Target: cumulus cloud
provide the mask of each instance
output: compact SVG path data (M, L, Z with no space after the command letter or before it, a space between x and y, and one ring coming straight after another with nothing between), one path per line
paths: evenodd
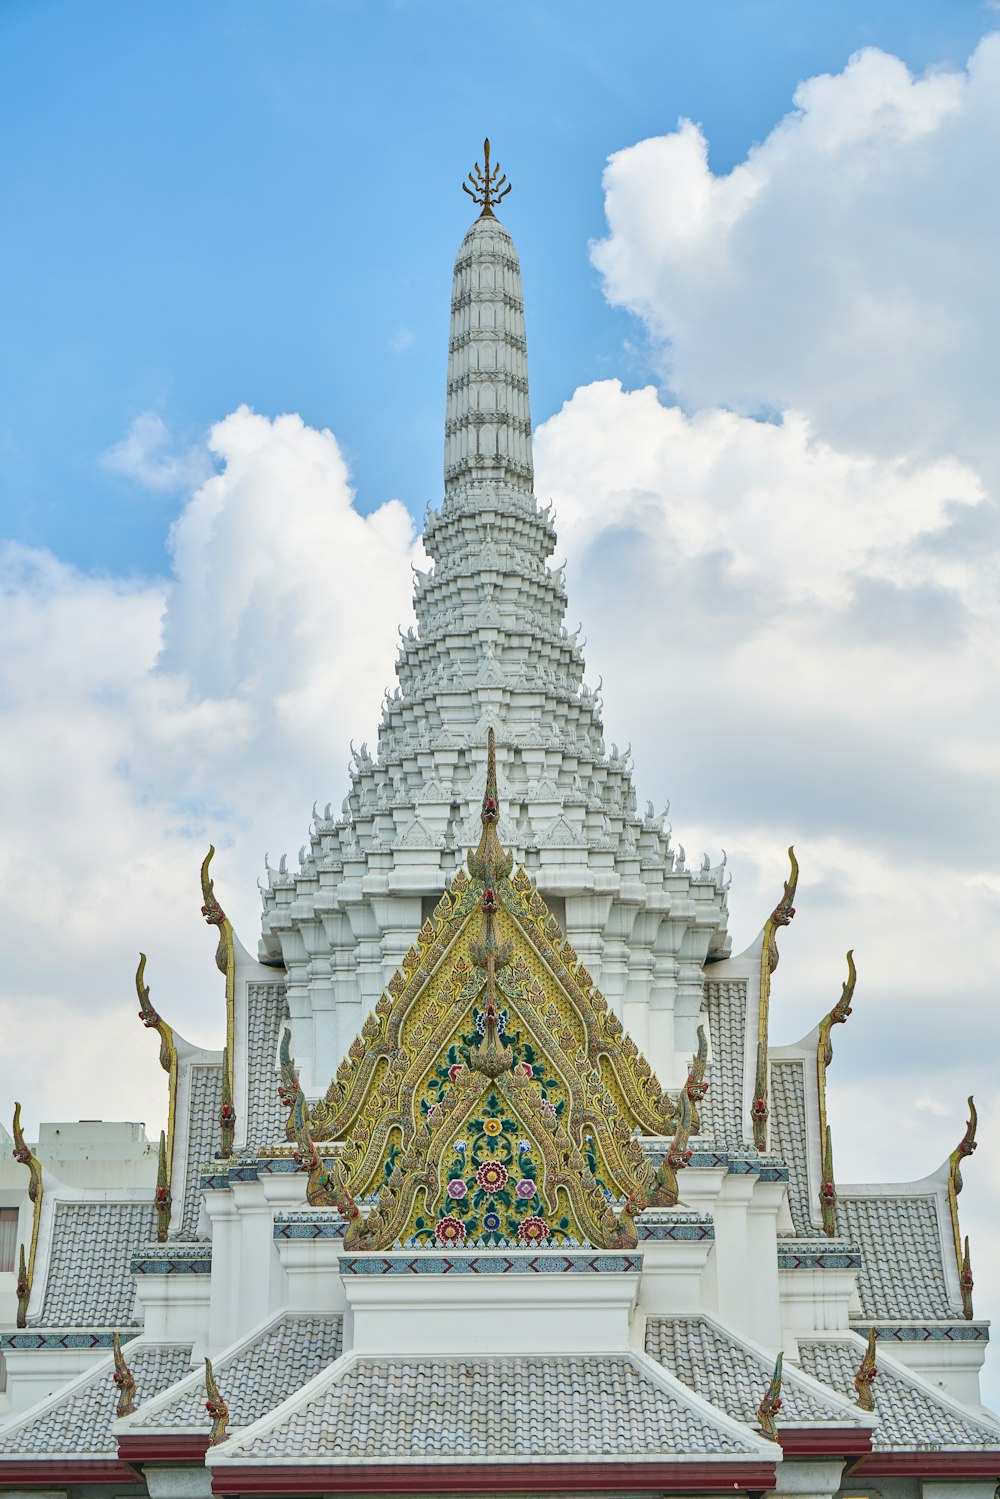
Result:
M135 417L125 437L100 456L103 467L137 483L141 487L154 492L172 493L198 485L211 471L211 460L207 445L199 442L186 447L178 443L160 414L148 410Z
M1000 334L1000 297L995 270L1000 230L1000 202L991 186L1000 174L1000 35L983 40L964 71L935 70L915 79L899 59L873 48L858 53L841 73L811 78L796 89L793 111L731 172L716 176L709 167L707 137L686 119L672 133L633 145L612 156L604 176L609 235L592 249L610 300L637 312L648 324L670 386L690 409L721 404L751 415L791 407L806 413L820 434L847 448L924 458L960 452L998 477L995 438L995 352Z
M340 449L331 432L310 430L296 415L269 420L242 408L211 429L202 463L213 473L190 497L171 532L172 577L135 583L85 576L44 552L9 546L0 553L0 780L4 802L0 865L8 894L2 1031L11 1041L0 1060L3 1096L22 1095L30 1119L94 1114L160 1120L165 1097L154 1048L132 1014L131 979L140 947L149 952L148 978L161 1011L191 1038L217 1045L223 1017L211 935L201 923L197 868L209 841L219 844L216 887L251 950L260 913L251 878L267 850L299 847L313 798L338 800L345 787L347 740L373 733L381 684L390 681L398 623L409 619L414 523L397 501L360 515ZM40 1043L55 1033L62 1039L57 1051Z

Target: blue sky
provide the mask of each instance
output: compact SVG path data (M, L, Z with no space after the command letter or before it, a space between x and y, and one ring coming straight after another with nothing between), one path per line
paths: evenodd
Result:
M962 1135L967 1093L977 1091L984 1146L967 1172L962 1211L979 1265L1000 1259L1000 974L994 937L1000 923L1000 467L996 439L996 350L1000 343L1000 6L956 0L597 3L228 3L0 0L0 286L0 878L7 896L0 1033L24 1040L0 1055L0 1095L22 1097L29 1120L89 1116L99 1109L159 1126L165 1094L154 1048L134 1017L133 971L140 946L159 1010L194 1042L220 1044L223 1018L196 877L206 847L217 845L216 890L250 948L260 916L254 877L307 838L310 807L344 797L349 740L372 742L420 557L414 521L439 500L449 293L453 258L471 215L459 185L488 134L515 187L503 210L525 273L538 494L555 501L572 628L582 619L591 688L602 678L607 742L632 743L639 805L665 805L691 862L728 850L734 949L751 941L779 895L794 841L803 873L772 1002L774 1044L803 1036L838 997L849 945L859 961L855 1015L837 1038L830 1101L840 1180L914 1179L935 1168ZM977 1310L1000 1315L986 1271Z
M142 412L157 412L183 446L243 401L268 415L290 410L336 431L352 466L362 510L396 495L417 515L438 498L447 300L452 256L469 215L458 185L487 131L516 188L506 213L526 269L535 421L549 417L581 382L617 375L633 386L649 378L642 326L604 299L586 245L604 230L601 172L609 153L674 128L680 115L703 123L715 172L726 172L783 117L799 79L842 68L856 48L877 44L914 69L964 63L992 14L969 0L836 0L675 3L441 3L302 0L283 6L252 0L151 4L6 0L0 7L0 139L7 232L0 241L0 276L6 292L0 339L0 497L3 533L93 570L163 572L167 526L182 502L179 492L148 493L99 461Z

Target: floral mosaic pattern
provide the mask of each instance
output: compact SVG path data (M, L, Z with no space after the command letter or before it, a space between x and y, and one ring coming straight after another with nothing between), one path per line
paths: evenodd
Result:
M549 1222L538 1192L538 1148L495 1089L490 1091L477 1118L467 1121L461 1138L455 1139L442 1203L436 1221L419 1214L414 1220L407 1246L535 1247L579 1244L571 1219L563 1213ZM509 1013L502 1011L499 1026L501 1044L513 1048L514 1070L534 1080L541 1089L543 1105L558 1120L567 1108L563 1086L529 1042L508 1031ZM486 1027L483 1012L473 1010L473 1029L450 1047L436 1069L420 1105L424 1115L440 1101L468 1063L469 1050L479 1043Z

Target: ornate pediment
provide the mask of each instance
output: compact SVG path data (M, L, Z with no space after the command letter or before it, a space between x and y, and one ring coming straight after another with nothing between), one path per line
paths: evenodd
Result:
M675 1168L684 1162L691 1112L686 1088L677 1103L663 1091L528 878L499 843L494 741L491 730L480 842L439 902L319 1102L308 1107L285 1050L283 1091L301 1164L310 1171L309 1201L335 1202L350 1216L347 1247L543 1244L617 1248L635 1244L634 1216L646 1207L676 1202ZM645 1158L636 1134L676 1137L657 1174Z

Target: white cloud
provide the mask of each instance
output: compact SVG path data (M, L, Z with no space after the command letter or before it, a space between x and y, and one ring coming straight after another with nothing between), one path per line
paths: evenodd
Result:
M355 509L346 467L333 434L308 429L296 415L270 421L242 408L212 429L205 458L220 467L188 500L171 534L174 576L133 585L85 576L45 553L8 546L0 555L0 784L3 796L0 868L7 891L3 1033L9 1040L0 1063L3 1097L22 1096L29 1119L94 1114L161 1120L165 1095L154 1047L133 1014L132 977L139 948L149 952L148 978L161 1011L193 1040L219 1041L222 1012L212 936L199 917L198 865L210 840L221 846L215 867L219 895L252 950L260 909L252 881L267 849L297 848L305 833L310 803L344 794L348 738L373 731L381 684L390 681L398 623L409 619L413 523L402 506L392 501L364 517Z
M1000 36L983 40L964 72L934 71L914 79L899 59L871 48L857 54L840 75L810 78L795 91L795 109L730 173L717 177L708 166L708 142L699 127L683 120L675 132L623 149L609 161L604 182L610 235L592 249L610 299L639 313L659 342L669 384L690 409L722 404L750 414L792 407L807 414L816 431L843 447L922 458L957 452L998 477L995 436L995 352L1000 336L1000 291L995 271L1000 235L1000 201L991 187L1000 175Z
M146 411L135 417L126 436L100 456L102 465L109 470L137 482L142 487L155 492L172 493L193 487L203 481L213 470L205 443L195 443L186 448L178 444L161 416L154 411Z

